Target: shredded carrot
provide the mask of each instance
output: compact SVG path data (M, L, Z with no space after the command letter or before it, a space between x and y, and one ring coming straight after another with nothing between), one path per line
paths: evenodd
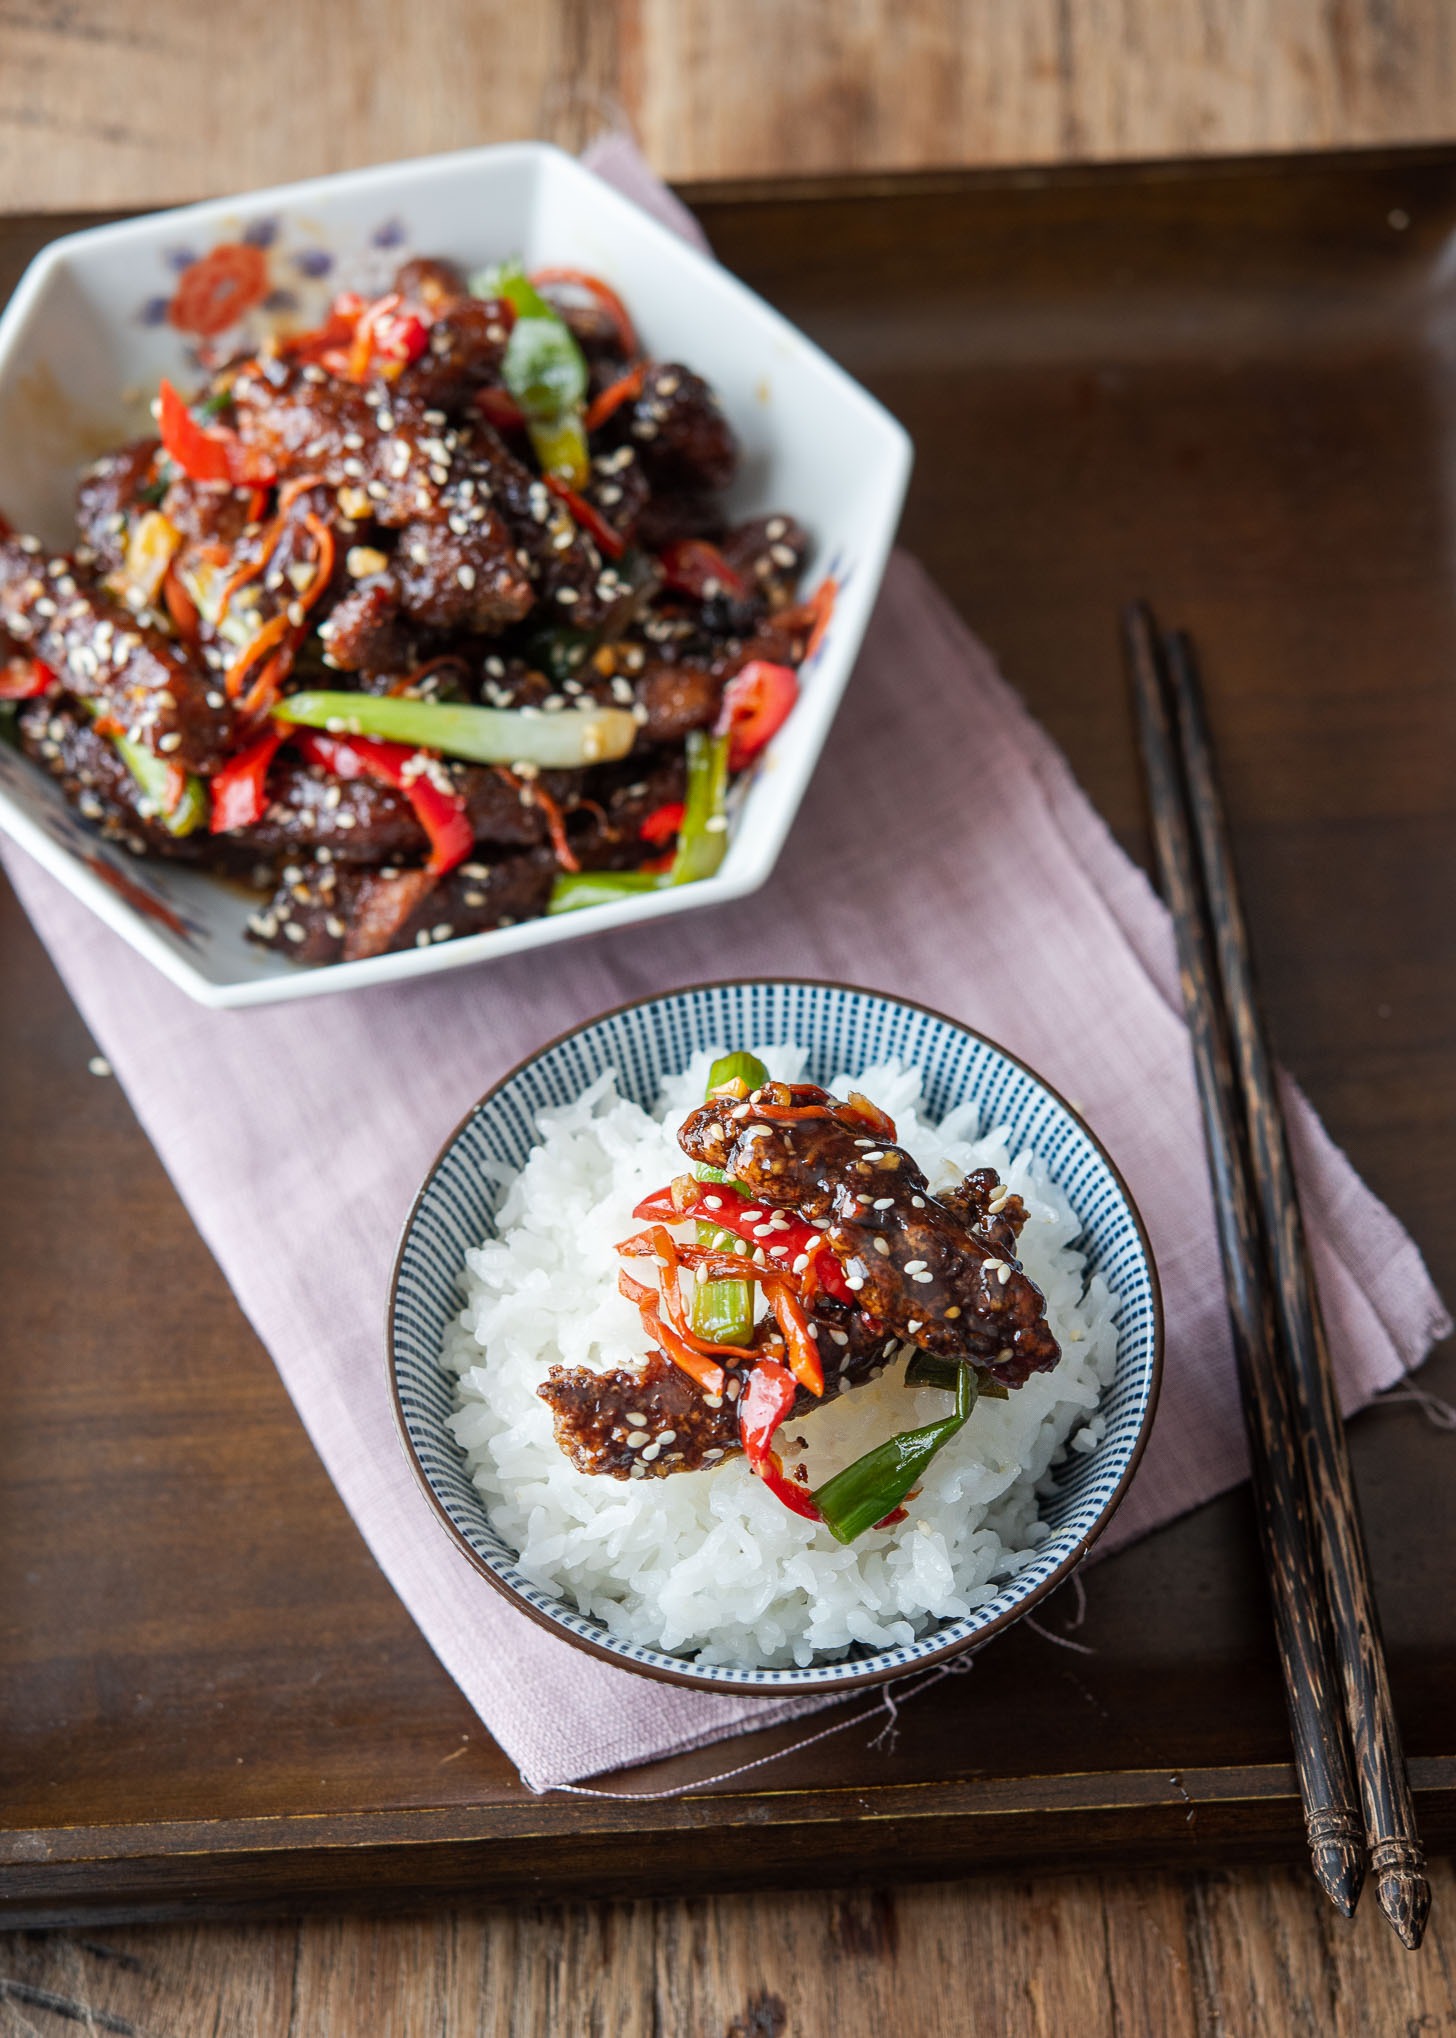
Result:
M392 683L388 690L389 695L396 697L405 694L418 685L432 672L450 665L465 670L465 662L459 653L450 652L442 654L427 661ZM519 781L507 774L514 786L519 787Z
M161 805L164 813L169 816L175 813L187 790L188 774L185 768L173 761L169 761L166 767Z
M570 847L561 810L556 801L535 781L530 781L525 788L525 796L529 804L536 806L545 816L554 852L562 870L575 873L580 869L579 861Z
M595 431L611 417L624 403L633 400L641 393L646 377L646 362L638 362L633 368L598 394L587 408L584 419L585 428L589 432Z
M287 614L281 611L265 624L230 667L225 677L225 689L229 698L236 700L242 691L244 681L252 667L281 643L289 628Z
M655 1301L653 1291L644 1284L637 1281L627 1273L625 1269L620 1269L618 1276L618 1289L623 1296L640 1308L653 1306Z
M809 632L801 661L807 663L818 649L828 628L838 594L838 583L833 577L826 577L807 602L778 612L772 619L776 627L791 630L805 629Z
M303 523L313 537L318 548L314 576L307 591L298 598L305 613L314 606L326 590L333 574L336 557L336 544L332 530L325 520L310 509L305 511Z
M824 1388L822 1364L801 1303L787 1283L775 1281L765 1291L786 1343L789 1369L798 1383L814 1396L822 1396Z
M702 1356L651 1308L643 1308L641 1317L649 1335L655 1339L667 1357L691 1378L706 1394L720 1395L724 1392L725 1378L722 1368Z
M610 317L615 327L621 351L630 358L639 352L638 341L630 315L618 293L595 274L570 267L548 267L531 272L530 281L538 290L547 290L553 285L566 285L580 289L593 299Z
M163 584L163 593L168 612L179 635L191 650L196 650L200 632L200 619L198 611L179 575L174 562L169 565Z
M325 477L317 474L308 474L295 477L279 490L277 505L277 515L282 516L302 494L313 488L325 485Z
M263 574L286 529L287 512L299 495L321 483L321 477L314 475L299 476L280 489L275 517L264 537L263 543L256 561L245 563L234 572L225 584L219 606L218 621L226 614L233 596L244 585ZM332 539L330 533L329 542L332 569ZM316 517L313 523L322 525Z
M291 649L283 648L276 652L265 664L257 680L241 703L240 712L244 720L260 719L271 711L276 702L292 662Z

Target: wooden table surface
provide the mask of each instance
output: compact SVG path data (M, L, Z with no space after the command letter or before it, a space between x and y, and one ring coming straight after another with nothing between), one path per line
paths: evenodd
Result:
M7 208L149 204L435 149L543 132L572 144L616 109L633 123L656 167L677 178L1318 146L1456 137L1456 17L1447 0L881 0L551 0L509 9L492 0L415 0L408 12L376 0L339 8L238 0L222 15L168 0L31 0L0 12L0 200ZM1405 1956L1370 1904L1346 1927L1299 1869L975 1883L868 1893L775 1895L240 1927L177 1927L0 1936L0 2033L285 2034L645 2033L777 2038L824 2032L1162 2034L1404 2034L1456 2027L1456 1874L1436 1863L1434 1923L1421 1956Z

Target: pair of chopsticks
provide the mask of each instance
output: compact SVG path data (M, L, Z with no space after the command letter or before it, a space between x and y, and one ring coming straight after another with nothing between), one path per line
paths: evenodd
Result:
M1124 644L1136 705L1157 860L1176 931L1183 998L1193 1046L1253 1477L1257 1521L1270 1587L1306 1829L1317 1879L1343 1914L1352 1915L1365 1879L1367 1849L1383 1912L1408 1948L1421 1944L1431 1896L1393 1707L1348 1452L1301 1217L1284 1120L1254 982L1249 945L1195 660L1186 636L1162 634L1145 604L1124 613Z

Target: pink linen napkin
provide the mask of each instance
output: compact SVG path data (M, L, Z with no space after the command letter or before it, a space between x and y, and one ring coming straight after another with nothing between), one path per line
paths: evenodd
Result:
M272 1356L319 1454L384 1573L485 1724L537 1790L663 1756L812 1707L690 1693L591 1660L513 1611L452 1548L416 1487L395 1434L381 1345L385 1293L400 1225L431 1157L473 1100L537 1044L623 1000L710 978L795 974L880 986L954 1014L1022 1056L1076 1102L1122 1168L1150 1229L1167 1307L1167 1371L1156 1428L1134 1485L1101 1547L1109 1552L1223 1491L1248 1472L1196 1101L1167 914L1086 801L1061 757L915 562L894 558L853 681L776 873L755 899L414 984L247 1012L213 1014L190 1003L10 844L2 854L15 888L199 1228ZM1293 1085L1287 1088L1291 1133L1344 1407L1352 1410L1398 1380L1451 1325L1411 1239L1361 1182ZM640 178L640 160L621 153L597 166Z

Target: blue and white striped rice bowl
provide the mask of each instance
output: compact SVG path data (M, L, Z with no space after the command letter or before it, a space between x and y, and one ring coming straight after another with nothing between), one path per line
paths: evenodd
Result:
M1020 1061L946 1016L892 997L830 983L771 980L695 987L624 1006L541 1048L488 1092L453 1134L424 1182L404 1228L389 1300L388 1349L398 1426L412 1466L446 1527L486 1578L539 1623L617 1665L692 1686L782 1696L786 1691L849 1688L886 1680L982 1644L1066 1580L1106 1525L1129 1483L1151 1427L1162 1363L1162 1315L1157 1278L1142 1220L1113 1161L1073 1110ZM1106 1429L1093 1452L1067 1455L1040 1515L1051 1531L1032 1558L992 1599L961 1618L932 1625L912 1643L879 1649L863 1646L805 1667L757 1668L702 1664L628 1641L522 1575L514 1552L493 1528L450 1427L455 1383L440 1362L448 1326L463 1307L465 1254L495 1232L503 1178L520 1170L539 1139L538 1114L571 1102L608 1067L616 1070L619 1092L652 1111L662 1082L705 1047L740 1048L766 1040L795 1040L807 1053L806 1080L826 1082L834 1071L898 1059L924 1072L923 1116L936 1122L957 1105L974 1100L983 1125L1006 1125L1013 1151L1029 1146L1080 1217L1088 1274L1102 1274L1118 1301L1116 1369L1098 1408Z

